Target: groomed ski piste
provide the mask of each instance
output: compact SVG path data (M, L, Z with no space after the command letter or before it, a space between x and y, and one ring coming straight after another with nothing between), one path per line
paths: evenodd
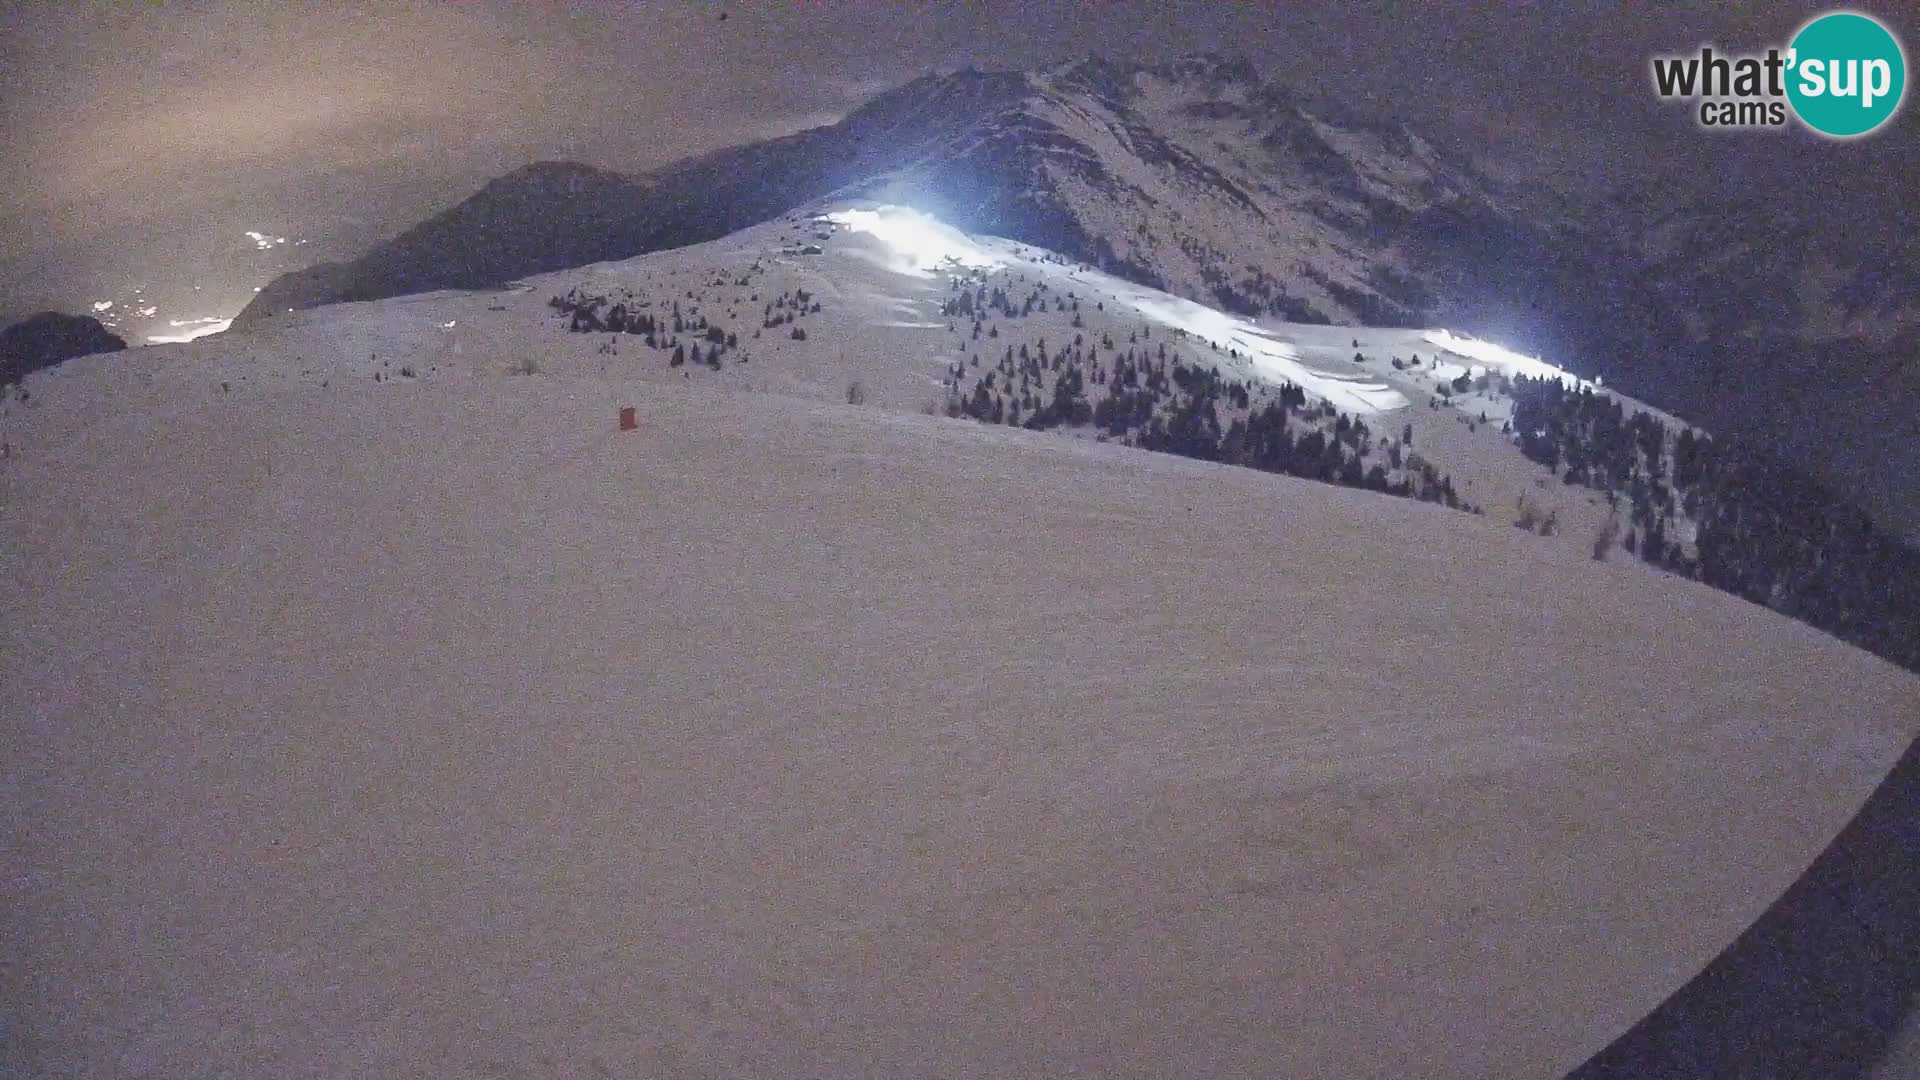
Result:
M1920 680L1802 624L1631 561L1594 562L1586 538L1525 534L1499 516L1516 488L1581 509L1585 493L1546 487L1493 422L1496 394L1435 395L1454 366L1531 373L1534 362L1428 328L1384 331L1244 322L1100 275L1046 252L915 223L909 241L863 204L822 206L698 247L535 277L506 288L313 309L235 333L74 361L35 374L1 406L0 704L7 799L9 1064L25 1075L705 1075L986 1074L1559 1075L1603 1046L1721 951L1827 845L1920 727ZM1047 294L1049 311L994 322L994 347L1130 335L1269 385L1290 382L1432 455L1488 508L1485 516L1085 438L924 414L975 343L968 320L941 316L959 273ZM719 365L682 363L633 334L573 332L555 297L620 298L722 330Z

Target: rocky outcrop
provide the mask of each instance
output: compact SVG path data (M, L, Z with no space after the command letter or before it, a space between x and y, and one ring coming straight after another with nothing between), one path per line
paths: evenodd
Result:
M109 332L97 319L48 311L34 315L0 331L0 385L11 385L33 372L78 356L122 350L126 348L125 340Z

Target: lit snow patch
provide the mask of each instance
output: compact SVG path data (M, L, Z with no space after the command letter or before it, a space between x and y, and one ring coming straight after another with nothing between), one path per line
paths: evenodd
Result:
M893 270L923 276L949 262L971 268L990 268L1000 265L1000 261L966 234L914 210L897 206L884 206L873 210L852 209L828 213L817 220L843 226L854 232L872 235L888 251Z
M1398 391L1377 379L1325 372L1303 362L1295 345L1247 320L1189 300L1127 282L1099 271L1086 271L1074 277L1104 291L1160 325L1185 331L1188 337L1215 344L1223 352L1236 351L1262 379L1274 384L1293 383L1312 395L1332 403L1338 409L1355 414L1390 412L1408 406L1408 399Z
M148 306L137 309L137 314L144 318L153 318L157 313L157 306Z
M183 327L191 328L177 334L147 336L147 342L155 344L182 343L228 330L232 322L231 318L204 317L199 319L185 320L169 320L169 325L176 328Z
M1444 329L1426 332L1424 340L1455 355L1481 364L1479 371L1469 366L1468 373L1476 375L1486 370L1493 370L1506 375L1555 380L1573 389L1591 385L1559 367L1534 357L1528 357L1493 343L1455 335Z
M1221 351L1236 350L1257 376L1276 384L1289 382L1351 414L1370 414L1405 408L1409 403L1403 394L1377 379L1322 371L1303 363L1296 347L1245 319L1092 269L1069 271L1056 266L1047 254L1010 241L988 238L978 240L920 212L893 204L875 208L838 210L815 219L874 237L884 252L887 264L892 271L926 278L944 265L989 269L1025 264L1042 276L1063 278L1105 293L1162 326L1180 329L1199 341L1216 343ZM909 326L920 320L902 319L888 325Z
M287 243L287 237L276 237L247 229L245 235L251 239L258 250L267 250L278 245L283 245Z
M110 300L94 301L91 306L92 310L97 313L104 313L114 307L114 301Z

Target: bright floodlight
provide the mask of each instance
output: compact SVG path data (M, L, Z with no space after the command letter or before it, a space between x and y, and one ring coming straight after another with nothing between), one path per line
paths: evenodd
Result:
M209 317L195 320L169 320L170 326L192 328L177 334L147 336L147 342L154 344L181 343L226 331L232 323L231 319Z
M1154 289L1130 283L1091 268L1059 270L1035 261L1047 258L1010 241L989 238L979 241L921 212L892 204L871 208L833 211L817 218L875 238L885 264L895 272L923 277L947 264L988 269L1011 265L1030 265L1042 275L1055 274L1106 295L1109 309L1130 308L1159 325L1177 329L1230 355L1236 354L1257 376L1275 384L1292 383L1348 412L1365 415L1407 407L1406 397L1383 382L1362 376L1326 374L1301 362L1297 348L1246 319Z
M899 206L883 206L876 209L853 209L831 212L823 216L823 220L872 236L885 247L896 271L923 275L950 261L970 268L989 268L999 265L999 261L961 232L919 212Z
M1537 358L1525 356L1493 343L1471 338L1458 337L1443 328L1425 333L1425 340L1445 351L1482 365L1486 368L1506 375L1555 380L1575 389L1584 385L1582 380L1561 368Z

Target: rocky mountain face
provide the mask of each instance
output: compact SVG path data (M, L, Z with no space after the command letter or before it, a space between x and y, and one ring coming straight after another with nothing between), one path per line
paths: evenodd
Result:
M1311 322L1454 326L1536 352L1729 430L1752 430L1827 471L1884 454L1884 417L1836 420L1831 438L1798 422L1868 397L1908 416L1920 393L1911 358L1920 317L1911 244L1898 237L1836 236L1790 206L1759 223L1749 206L1676 205L1661 191L1630 192L1605 206L1550 209L1548 200L1518 198L1471 163L1402 125L1335 116L1236 60L1204 54L1153 66L1087 60L1037 72L963 72L922 78L878 97L840 123L627 176L572 163L539 163L497 180L464 202L349 263L319 266L274 280L239 317L241 325L292 309L445 288L487 287L530 274L711 240L820 199L870 197L913 205L967 231L1006 236L1067 254L1127 278L1237 313ZM1864 488L1882 509L1908 504L1876 475ZM1811 399L1788 413L1780 403L1799 395ZM1920 533L1920 518L1895 524Z
M1288 90L1261 82L1248 64L1207 55L1147 68L1092 60L1038 73L966 72L923 78L879 97L834 126L708 155L635 178L566 163L540 163L501 178L466 201L351 263L317 267L275 280L241 316L242 323L292 308L442 288L492 285L521 275L713 239L795 207L827 197L874 196L910 202L960 227L1027 241L1237 312L1329 321L1408 321L1426 313L1442 298L1432 288L1444 275L1414 248L1416 219L1436 208L1469 205L1497 214L1498 200L1465 162L1450 159L1404 127L1337 125L1314 115Z
M1909 230L1860 227L1875 218L1852 205L1793 200L1793 195L1769 187L1761 197L1735 202L1698 199L1674 200L1668 192L1629 189L1603 210L1608 222L1599 235L1615 237L1665 310L1677 313L1681 327L1655 346L1663 362L1651 371L1646 393L1658 393L1710 426L1762 436L1778 450L1860 496L1882 520L1911 541L1920 540L1920 443L1913 438L1913 417L1920 408L1920 241Z
M40 313L0 330L0 386L10 385L30 373L74 357L126 349L126 341L106 330L94 317L68 315L50 311Z

